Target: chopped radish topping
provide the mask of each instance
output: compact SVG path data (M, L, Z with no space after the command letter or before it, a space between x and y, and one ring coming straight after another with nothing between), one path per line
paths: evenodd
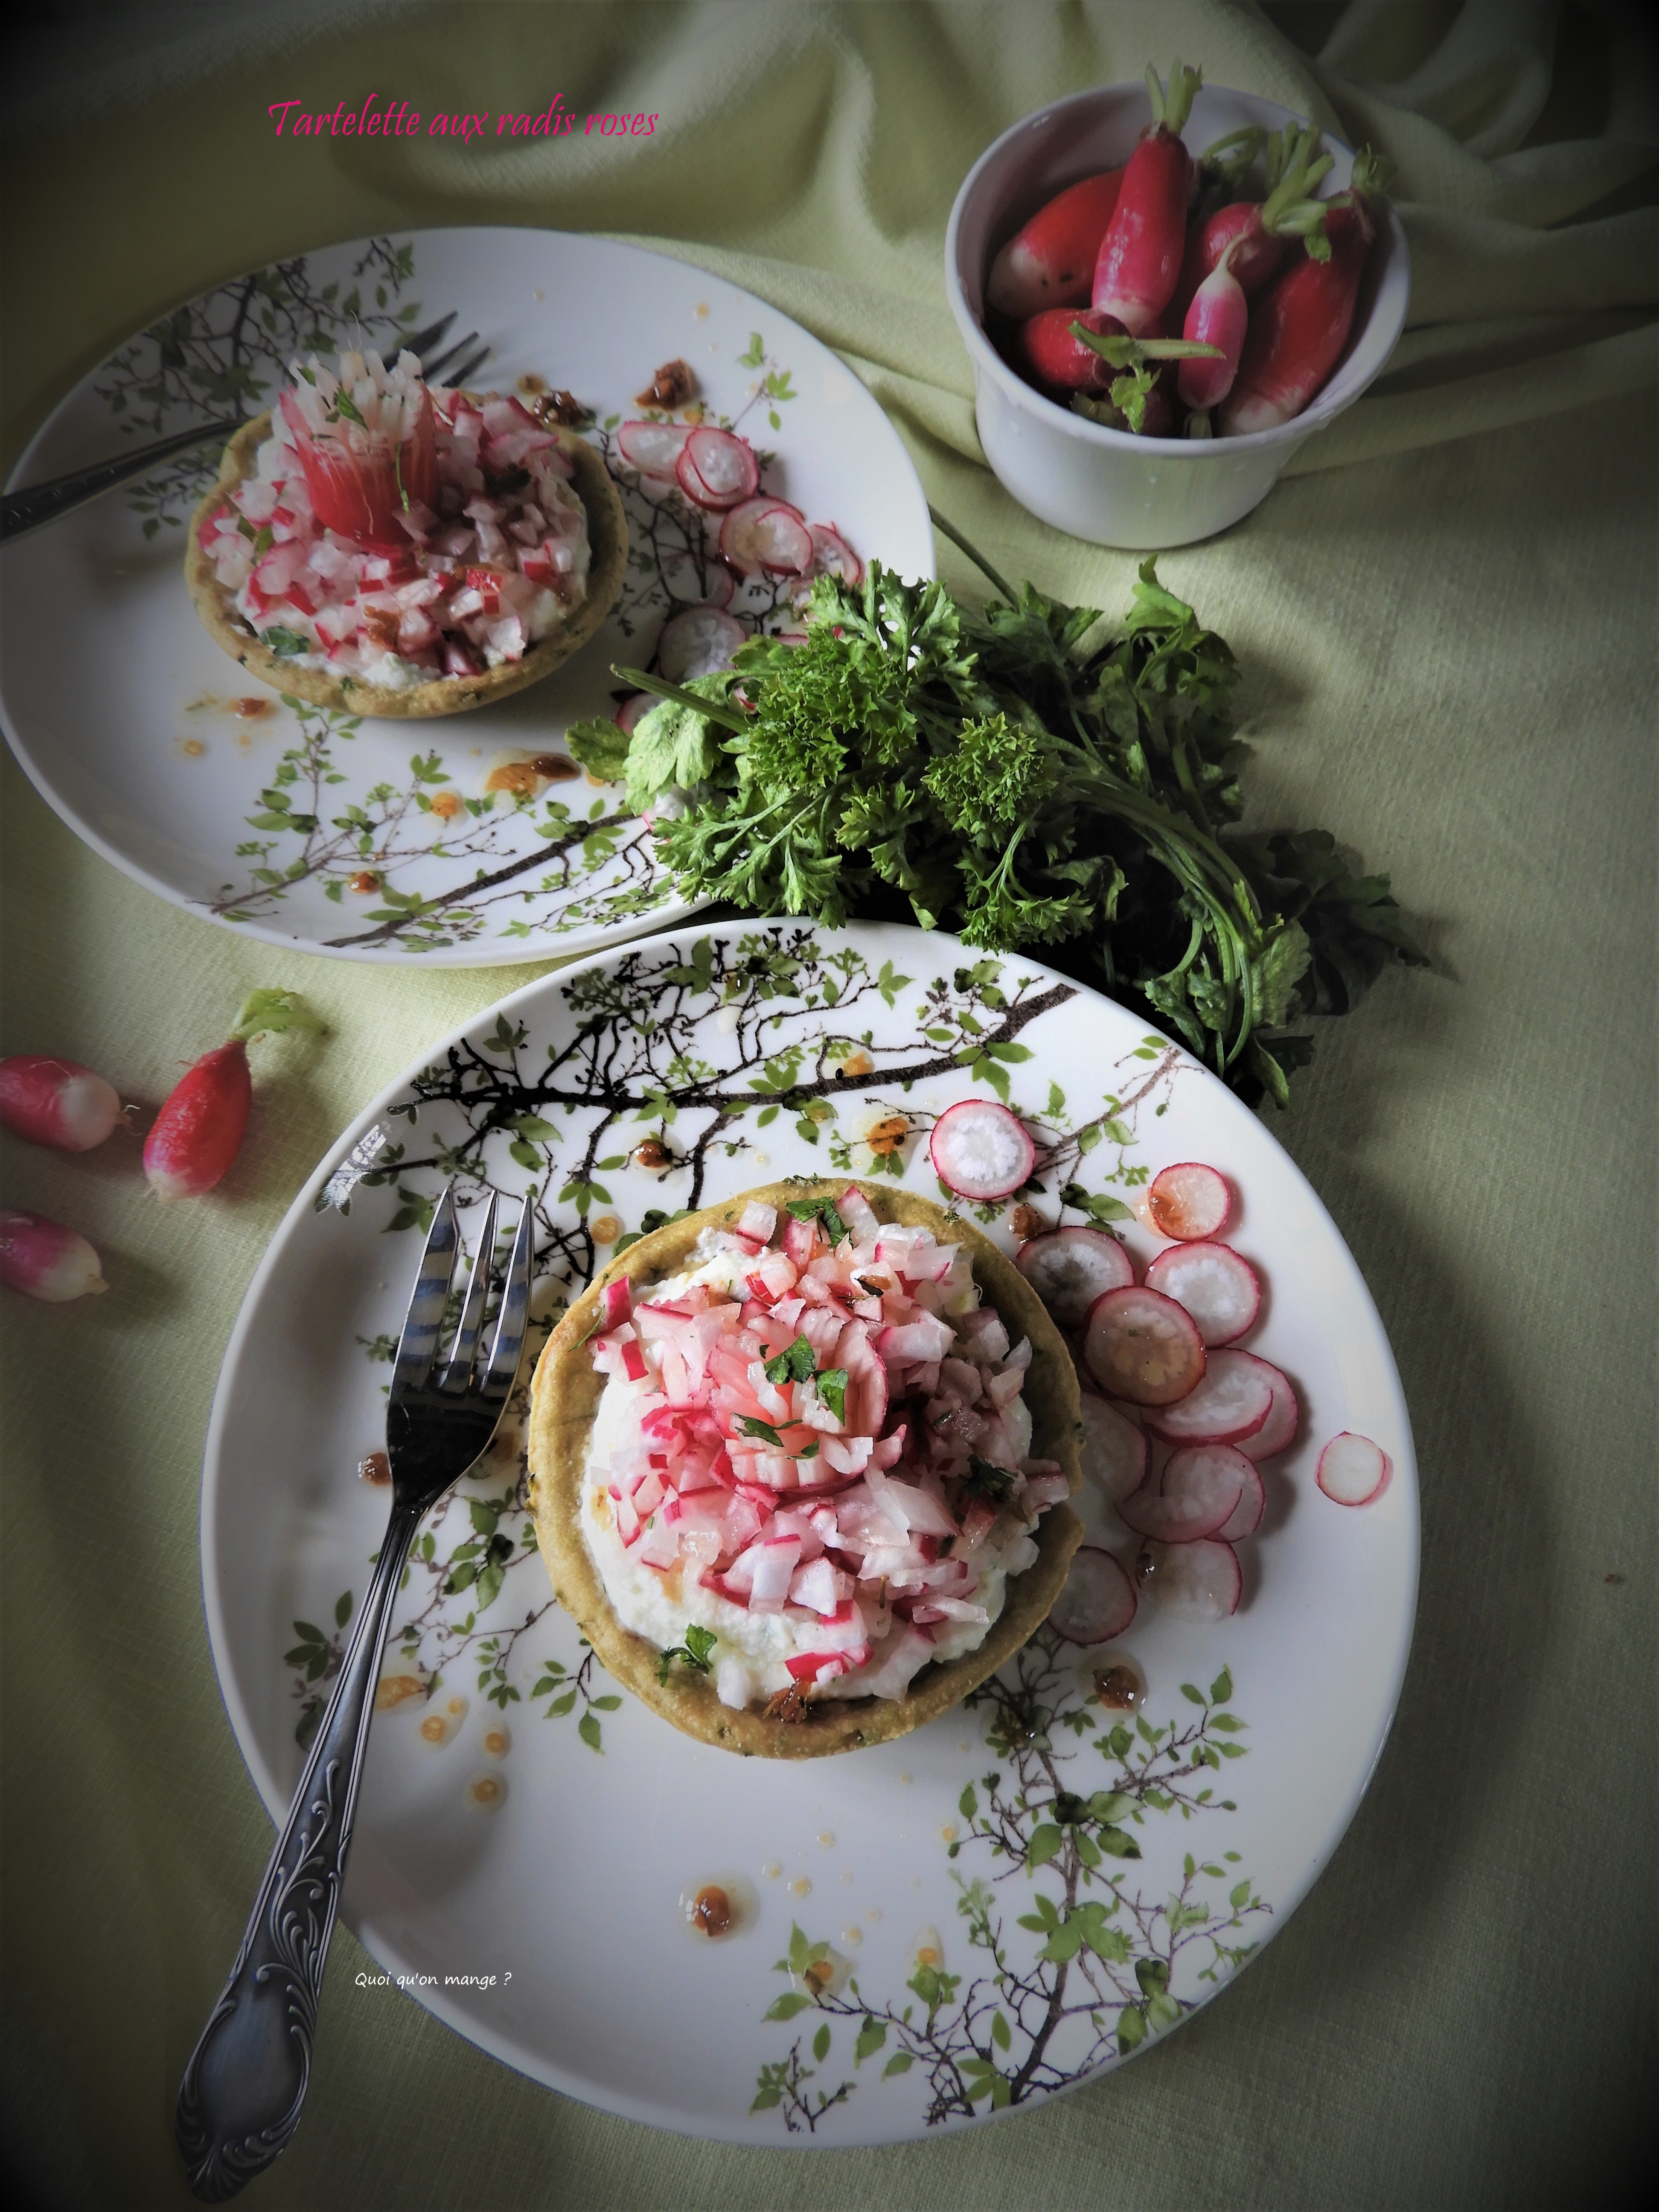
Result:
M1109 1290L1127 1287L1134 1282L1133 1265L1124 1248L1105 1231L1084 1225L1051 1230L1026 1241L1015 1255L1015 1263L1060 1327L1069 1329L1081 1327L1096 1299Z
M1165 1237L1184 1242L1214 1238L1224 1226L1231 1210L1231 1194L1224 1180L1213 1168L1197 1163L1180 1163L1164 1169L1153 1180L1148 1189L1149 1209L1155 1226Z
M1208 1355L1204 1373L1190 1391L1176 1401L1156 1403L1146 1411L1146 1423L1154 1434L1171 1443L1191 1444L1231 1444L1254 1435L1263 1427L1273 1406L1273 1392L1263 1363L1248 1355L1222 1348Z
M1237 1554L1230 1543L1212 1539L1175 1545L1148 1540L1137 1559L1138 1577L1161 1606L1179 1617L1202 1621L1216 1621L1237 1612L1242 1594L1242 1577Z
M1036 1147L1021 1122L1009 1109L990 1101L967 1100L948 1108L936 1122L930 1142L930 1158L939 1178L951 1191L976 1202L989 1202L1012 1195L1028 1182L1036 1161Z
M1382 1493L1392 1474L1392 1463L1388 1455L1370 1439L1356 1433L1343 1431L1325 1445L1317 1463L1316 1480L1321 1490L1340 1505L1358 1506L1370 1503Z
M1259 1491L1260 1480L1250 1462L1230 1446L1200 1446L1173 1453L1158 1476L1152 1477L1119 1505L1120 1516L1138 1534L1168 1543L1184 1543L1218 1535L1234 1518L1245 1492L1253 1483Z
M657 665L668 682L680 684L694 677L710 675L730 665L734 655L746 641L747 633L736 618L713 606L689 608L672 617L665 625L658 641Z
M1109 1504L1115 1507L1139 1486L1146 1474L1148 1446L1145 1432L1102 1398L1085 1391L1082 1397L1082 1464L1085 1480L1092 1481Z
M1255 1322L1260 1309L1261 1286L1253 1267L1229 1246L1206 1241L1174 1245L1159 1254L1146 1268L1146 1284L1181 1304L1193 1317L1206 1348L1225 1345L1245 1334Z
M70 1152L82 1152L101 1144L124 1119L119 1095L101 1075L70 1060L40 1055L20 1055L0 1060L0 1125L29 1142Z
M21 1209L0 1211L0 1283L43 1302L62 1304L110 1287L102 1276L100 1258L92 1245L77 1232L46 1217Z
M1084 1358L1090 1374L1103 1390L1140 1406L1160 1407L1187 1397L1205 1375L1206 1352L1196 1326L1183 1309L1169 1297L1143 1286L1127 1286L1103 1293L1089 1310L1084 1335Z
M1137 1603L1133 1586L1127 1573L1110 1552L1085 1545L1074 1554L1068 1578L1048 1615L1049 1624L1066 1639L1081 1645L1094 1645L1122 1635L1133 1622Z

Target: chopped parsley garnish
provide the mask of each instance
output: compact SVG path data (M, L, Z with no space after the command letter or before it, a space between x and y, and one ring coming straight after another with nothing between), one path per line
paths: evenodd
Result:
M783 1449L778 1429L761 1419L744 1416L740 1419L741 1431L746 1436L756 1437L780 1450Z
M361 428L368 428L364 418L349 394L343 387L337 394L331 412L333 418L343 417Z
M310 641L303 635L283 625L276 624L260 633L263 641L277 657L290 657L303 654L311 650Z
M663 702L638 720L624 756L629 805L639 811L671 786L691 794L672 819L658 818L655 850L686 900L728 900L751 915L810 916L826 924L892 916L896 899L925 929L952 932L993 953L1060 947L1058 963L1175 1034L1249 1100L1288 1101L1288 1075L1312 1056L1304 1018L1346 1012L1392 962L1425 963L1383 877L1357 872L1326 831L1243 830L1233 653L1144 563L1120 633L1103 636L1097 612L1008 585L941 522L989 578L996 596L981 611L957 602L939 582L908 583L872 561L857 588L829 576L815 582L803 644L754 636L726 670L681 684L619 665L617 677ZM616 779L620 732L608 723L568 732L576 758ZM842 1235L833 1207L807 1200L788 1209Z
M763 1371L768 1381L779 1388L787 1382L805 1382L812 1377L815 1366L815 1354L805 1334L799 1334L785 1350L764 1364Z
M1012 1494L1019 1479L1016 1474L973 1454L969 1458L967 1471L960 1479L963 1496L998 1504L1005 1504Z
M838 1420L845 1420L845 1399L848 1381L848 1370L834 1368L818 1374L816 1378L816 1388L824 1404Z
M710 1673L709 1656L717 1642L715 1633L694 1625L688 1627L684 1644L661 1650L656 1675L660 1686L666 1685L672 1663L678 1659L685 1665L704 1674Z
M787 1201L787 1210L796 1219L805 1222L816 1219L821 1225L832 1247L838 1244L849 1235L833 1200L826 1196L810 1199Z

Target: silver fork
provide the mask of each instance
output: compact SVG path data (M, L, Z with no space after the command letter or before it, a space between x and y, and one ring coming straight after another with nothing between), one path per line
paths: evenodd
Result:
M251 417L241 416L202 423L112 459L0 497L0 542L22 534L75 509L171 457L216 437L228 440ZM491 349L473 331L428 362L424 356L444 335L455 315L454 310L405 341L404 348L422 358L425 378L431 382L442 369L452 368L443 381L446 389L459 386L489 356Z
M422 1517L490 1443L514 1382L526 1334L533 1239L532 1206L526 1200L506 1276L499 1317L487 1362L478 1353L495 1232L496 1196L489 1199L451 1356L441 1373L436 1355L459 1239L452 1181L436 1206L398 1346L387 1407L386 1445L393 1483L392 1509L374 1578L226 1984L184 2071L174 2128L193 2192L204 2202L225 2201L281 2154L298 2124L310 2075L318 2003L353 1829L357 1789L391 1607L410 1542Z

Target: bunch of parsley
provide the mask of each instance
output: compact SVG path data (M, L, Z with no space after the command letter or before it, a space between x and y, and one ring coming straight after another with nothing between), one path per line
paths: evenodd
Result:
M570 748L594 773L625 781L632 805L653 808L659 854L687 899L719 900L760 915L805 915L826 922L906 916L992 951L1035 950L1171 1030L1248 1098L1288 1098L1287 1075L1311 1056L1311 1040L1290 1026L1306 1015L1344 1012L1393 959L1424 962L1382 877L1352 874L1328 832L1240 833L1239 744L1230 710L1237 672L1230 648L1158 581L1148 559L1120 635L1102 638L1097 610L1070 607L986 572L1001 596L975 613L936 582L908 583L873 562L858 589L826 576L814 586L802 645L753 639L727 670L679 687L633 669L616 673L659 698L628 738L614 722L576 724Z

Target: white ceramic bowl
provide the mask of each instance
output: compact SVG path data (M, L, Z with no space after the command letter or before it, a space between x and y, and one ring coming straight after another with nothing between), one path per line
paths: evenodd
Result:
M1045 398L1005 362L984 334L984 282L994 255L1030 216L1068 184L1127 161L1151 115L1144 83L1108 85L1052 103L1009 129L988 149L964 180L954 204L945 243L946 292L974 366L978 433L990 466L1006 489L1031 513L1073 536L1119 549L1158 550L1194 542L1224 530L1261 501L1300 445L1359 397L1386 366L1404 325L1410 284L1409 252L1399 217L1391 210L1367 268L1348 344L1326 386L1300 417L1268 430L1207 441L1139 437L1095 423ZM1182 138L1195 151L1249 123L1275 130L1299 118L1276 103L1226 88L1206 87L1197 96ZM1353 152L1327 134L1323 146L1335 159L1319 191L1328 198L1348 185Z

